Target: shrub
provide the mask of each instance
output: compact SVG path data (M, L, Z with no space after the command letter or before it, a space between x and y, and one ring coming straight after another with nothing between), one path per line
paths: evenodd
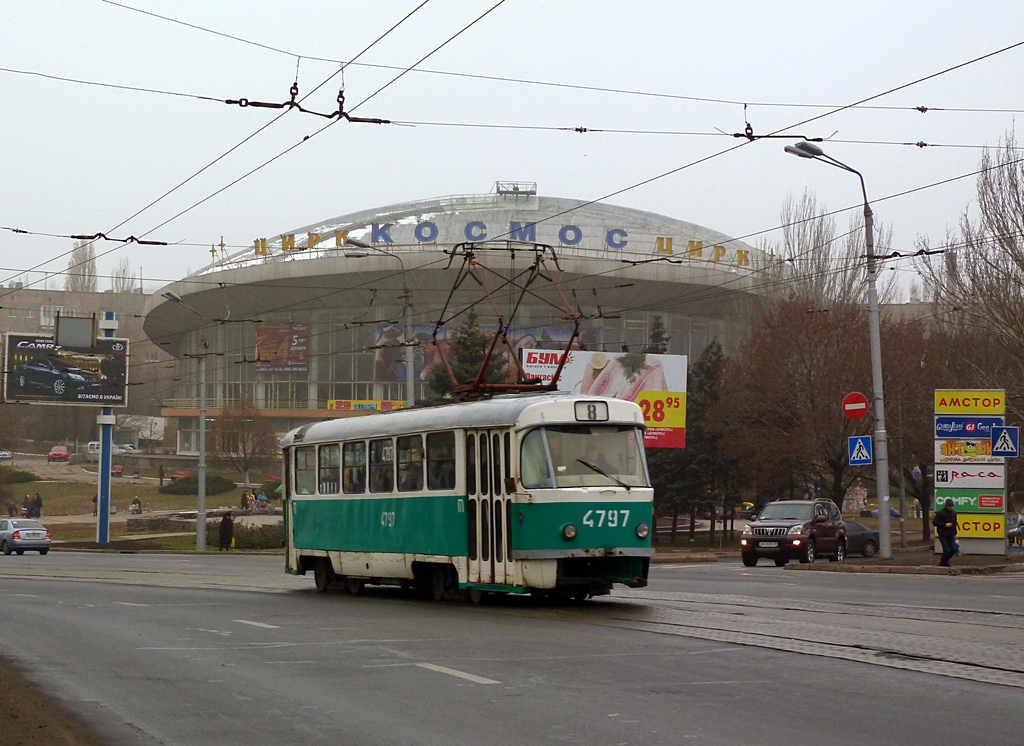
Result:
M236 549L279 549L285 546L284 523L251 525L247 525L236 522L232 531ZM216 548L220 545L218 531L219 521L209 521L206 534L208 547Z
M158 490L164 494L187 495L196 495L198 491L198 475L193 474L190 476L177 479L169 482ZM235 482L218 475L208 475L206 479L206 495L222 494L236 488Z
M255 493L258 496L262 491L268 498L272 500L279 496L277 490L281 483L280 479L265 481Z
M0 467L0 483L9 484L24 483L29 482L38 481L38 476L33 473L14 468L4 467Z

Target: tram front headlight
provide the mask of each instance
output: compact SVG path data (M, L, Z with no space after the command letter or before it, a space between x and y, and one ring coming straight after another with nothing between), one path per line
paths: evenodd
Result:
M567 524L563 527L562 532L563 538L567 540L572 540L576 538L578 532L576 526L572 524Z
M645 539L649 536L650 532L650 528L648 524L642 522L636 526L636 535L641 539Z

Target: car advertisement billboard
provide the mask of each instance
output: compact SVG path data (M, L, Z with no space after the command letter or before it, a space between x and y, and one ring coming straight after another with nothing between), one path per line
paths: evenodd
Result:
M687 356L627 352L619 354L574 350L566 352L538 349L521 349L522 365L525 373L545 381L551 381L564 353L565 363L557 383L557 390L623 399L637 402L643 411L646 426L645 446L657 448L685 448Z
M3 357L4 383L4 400L9 403L80 404L94 404L113 407L127 405L127 373L129 341L121 338L97 338L95 346L61 346L49 335L6 333L4 337Z

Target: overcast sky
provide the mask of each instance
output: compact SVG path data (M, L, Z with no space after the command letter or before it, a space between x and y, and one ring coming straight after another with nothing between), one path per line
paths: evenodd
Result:
M974 176L887 200L883 198L976 171L984 146L996 146L1024 109L1024 45L871 100L871 107L829 112L1024 41L1024 3L1019 0L928 0L897 2L507 0L474 24L496 1L431 0L377 43L373 42L420 4L414 1L124 0L134 10L101 0L0 0L0 88L4 102L0 226L44 234L136 235L178 244L165 247L97 243L101 276L128 256L149 291L207 265L209 244L221 241L235 247L352 211L442 195L486 193L496 180L536 181L541 195L605 201L690 221L754 243L777 225L783 201L809 187L827 207L860 209L861 193L855 176L783 153L784 140L743 141L717 133L785 131L832 139L825 151L863 172L878 221L893 227L893 249L910 252L921 234L940 245L965 209L974 210ZM1 230L0 281L33 281L65 269L72 240ZM418 124L409 126L338 123L315 135L329 120L293 111L238 146L282 112L196 98L284 102L297 73L300 98L332 76L303 106L321 112L333 112L341 83L352 114ZM184 94L173 96L30 76L13 71ZM234 147L240 146L183 187L125 221ZM300 142L299 146L237 183L231 183ZM377 91L438 46L415 70ZM574 127L632 133L555 131ZM910 261L901 264L906 278L914 276ZM369 46L355 64L335 73Z

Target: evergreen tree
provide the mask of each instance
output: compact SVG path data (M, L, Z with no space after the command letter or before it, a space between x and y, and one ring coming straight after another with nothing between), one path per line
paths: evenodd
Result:
M476 313L470 309L463 325L459 328L457 336L447 351L447 358L458 384L468 384L474 382L480 374L487 352L493 342L493 334L480 328ZM494 350L482 380L485 383L499 383L507 380L506 368L508 364L507 353L503 347L499 345ZM437 366L428 377L428 388L438 399L448 396L451 392L453 385L444 366Z

